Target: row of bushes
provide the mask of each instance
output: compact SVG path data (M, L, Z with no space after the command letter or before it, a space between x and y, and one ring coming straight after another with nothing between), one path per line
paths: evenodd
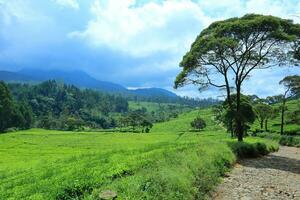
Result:
M282 135L275 133L270 133L264 132L256 135L258 136L258 137L270 139L276 141L281 145L297 147L300 147L300 136Z
M256 136L258 134L265 133L269 134L271 133L276 134L280 134L280 132L276 131L267 131L260 129L254 129L256 130L251 130L250 134L253 134L251 135ZM300 127L299 129L291 130L286 130L284 131L284 135L291 136L298 136L296 135L300 136Z
M264 143L259 142L255 143L236 142L228 142L228 144L238 159L247 158L252 158L261 156L266 155L271 152L277 151L279 148L278 146L274 146L272 145L268 146Z
M290 136L285 135L281 136L281 137L279 141L279 144L283 145L288 146L300 147L300 136Z

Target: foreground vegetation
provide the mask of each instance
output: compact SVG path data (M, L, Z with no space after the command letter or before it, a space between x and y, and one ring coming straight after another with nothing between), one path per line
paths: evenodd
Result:
M300 147L300 136L298 135L281 135L277 133L264 132L262 133L257 134L258 137L269 139L276 141L281 145L287 146Z
M223 128L215 124L210 109L182 114L171 121L155 124L152 133L145 134L135 133L113 133L48 131L40 129L35 129L0 135L0 154L1 158L0 165L0 199L97 199L101 191L106 190L115 191L121 199L203 199L216 184L221 176L225 173L238 156L255 156L276 150L279 146L274 142L260 138L246 138L244 143L238 143L228 137ZM199 115L206 120L207 127L199 133L190 131L190 122Z

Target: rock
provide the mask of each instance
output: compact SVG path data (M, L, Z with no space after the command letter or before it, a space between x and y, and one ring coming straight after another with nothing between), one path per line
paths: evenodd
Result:
M117 193L113 191L109 190L104 190L106 191L102 191L99 196L100 200L113 200L117 199Z
M240 199L243 200L251 200L251 198L247 196L244 196Z

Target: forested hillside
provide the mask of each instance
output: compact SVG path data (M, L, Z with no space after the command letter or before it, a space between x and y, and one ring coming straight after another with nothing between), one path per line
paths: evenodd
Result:
M67 130L113 129L117 127L125 131L143 131L147 128L148 132L153 123L166 121L177 117L180 113L189 111L196 107L205 107L219 102L212 99L197 100L189 99L181 98L180 103L163 103L159 100L152 99L155 102L150 102L152 97L146 98L135 98L131 101L132 98L125 95L105 93L90 89L80 89L72 85L67 85L62 82L52 80L37 84L9 83L8 85L1 83L2 88L0 92L7 100L11 106L5 106L5 101L1 104L7 108L7 111L3 111L3 117L10 119L7 123L2 125L1 133L6 130L11 131L15 129L26 129L32 127L36 127L48 129ZM144 99L149 101L140 101Z
M129 100L134 101L138 101L162 103L173 103L187 105L194 107L200 106L204 107L212 105L217 103L219 101L211 98L205 99L197 99L186 97L181 97L170 91L160 88L151 88L129 89L119 84L114 83L110 82L97 80L86 73L82 71L74 71L52 70L25 69L18 72L0 71L0 80L10 83L40 84L41 83L50 80L56 80L57 82L75 86L80 89L91 89L99 92L117 96L121 96Z
M81 90L76 87L71 85L67 85L54 81L47 81L38 85L18 84L10 84L8 85L16 101L22 102L30 107L35 119L35 126L50 129L73 130L85 126L96 128L107 128L115 126L116 123L112 117L114 113L124 113L128 111L128 104L127 100L119 96L104 94L87 89Z

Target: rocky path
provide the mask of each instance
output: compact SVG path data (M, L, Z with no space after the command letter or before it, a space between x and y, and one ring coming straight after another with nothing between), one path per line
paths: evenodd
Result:
M217 200L288 200L293 199L300 200L300 149L292 147L280 147L279 151L260 158L242 160L236 164L233 170L224 179L223 183L216 188L216 192L212 195L212 199Z

